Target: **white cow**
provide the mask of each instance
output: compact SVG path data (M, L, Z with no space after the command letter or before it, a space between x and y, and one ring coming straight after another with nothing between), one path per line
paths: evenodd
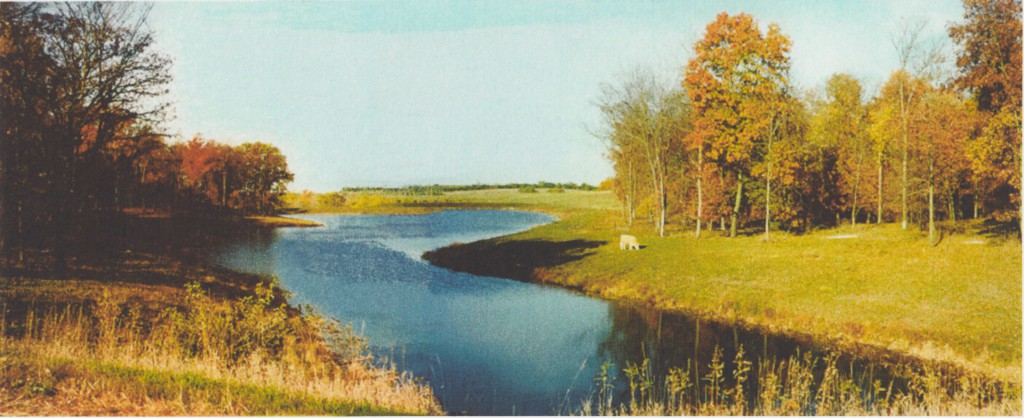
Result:
M638 240L636 236L624 234L620 236L620 250L632 249L639 250L640 246Z

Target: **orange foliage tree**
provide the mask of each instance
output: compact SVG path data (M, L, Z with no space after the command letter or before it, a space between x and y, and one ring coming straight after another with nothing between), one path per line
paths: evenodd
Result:
M743 13L733 16L721 13L707 26L705 36L694 45L694 56L687 65L683 82L692 101L694 116L694 127L691 135L686 136L690 147L697 149L703 161L704 155L735 178L735 199L731 216L730 236L735 236L743 195L743 188L754 164L766 156L767 147L763 146L777 130L781 105L786 94L788 81L790 41L774 23L769 25L766 33L762 33L753 17ZM754 152L763 149L759 156Z
M964 0L964 22L950 27L950 36L958 46L956 63L961 71L955 81L956 86L971 93L985 122L984 131L969 144L975 193L975 211L979 200L988 204L990 210L1001 210L1020 203L1021 178L1022 36L1022 5L1020 0Z

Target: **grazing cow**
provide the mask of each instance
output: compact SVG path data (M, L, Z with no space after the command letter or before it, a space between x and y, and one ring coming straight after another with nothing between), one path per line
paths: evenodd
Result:
M638 240L636 236L624 234L620 236L620 250L632 249L639 250L640 246Z

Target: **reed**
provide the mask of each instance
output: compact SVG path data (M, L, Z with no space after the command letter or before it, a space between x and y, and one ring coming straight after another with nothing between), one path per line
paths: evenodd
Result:
M649 361L628 365L623 370L627 389L619 399L613 399L614 376L610 375L611 364L604 364L595 381L595 394L576 411L582 415L1015 415L1021 415L1020 387L977 375L971 375L928 366L896 366L888 380L858 377L845 373L836 354L817 356L806 353L783 359L748 359L741 346L732 362L727 362L717 347L709 364L695 369L707 371L700 375L688 367L671 369L662 377L656 378Z

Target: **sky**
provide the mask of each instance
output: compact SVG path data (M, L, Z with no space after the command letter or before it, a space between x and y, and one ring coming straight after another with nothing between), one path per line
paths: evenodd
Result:
M504 2L464 1L243 2L162 2L155 4L148 19L159 49L174 59L170 98L173 108L169 131L187 139L197 134L233 145L253 141L271 142L282 150L295 177L290 190L335 191L343 187L532 182L540 181L597 183L614 174L603 143L592 134L602 126L597 106L602 84L614 85L635 68L647 68L667 84L678 83L694 44L719 12L750 13L763 28L773 21L792 39L791 81L801 89L819 87L834 73L844 72L859 78L871 94L898 65L891 38L904 21L925 21L925 37L948 46L947 26L963 18L960 0L836 1L704 1L526 1Z

